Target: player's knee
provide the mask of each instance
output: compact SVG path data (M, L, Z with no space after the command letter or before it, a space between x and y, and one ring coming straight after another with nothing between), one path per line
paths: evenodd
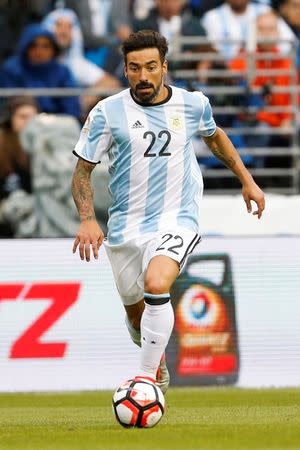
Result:
M146 293L152 294L156 295L163 294L169 291L169 287L164 279L160 278L161 279L158 278L146 277L144 284L144 289Z

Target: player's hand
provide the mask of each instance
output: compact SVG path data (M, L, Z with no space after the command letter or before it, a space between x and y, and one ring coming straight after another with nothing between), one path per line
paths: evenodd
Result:
M90 261L90 255L91 251L90 247L92 247L92 251L95 259L97 259L99 250L104 238L104 234L102 230L98 224L96 220L83 220L81 223L73 245L73 253L75 253L78 246L80 258L83 260Z
M243 185L242 192L243 197L246 204L248 213L252 213L252 208L251 201L255 202L257 206L257 210L256 210L251 214L259 216L258 217L258 219L260 219L265 208L265 199L263 191L260 189L254 181L251 181L250 183Z

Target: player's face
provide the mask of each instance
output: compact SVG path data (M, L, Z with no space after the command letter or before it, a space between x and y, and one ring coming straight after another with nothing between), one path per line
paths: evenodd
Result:
M125 75L132 91L137 100L143 103L156 103L164 100L163 80L167 70L167 63L165 60L162 64L159 53L158 48L147 48L140 50L134 51L127 53L127 60L124 66Z

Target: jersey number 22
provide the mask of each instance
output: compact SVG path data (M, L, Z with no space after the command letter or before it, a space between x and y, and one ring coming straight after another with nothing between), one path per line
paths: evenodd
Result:
M167 130L162 130L158 133L157 137L153 131L146 131L143 136L144 139L147 139L149 135L151 138L151 140L149 145L144 154L144 157L166 156L171 156L171 153L166 151L169 144L171 140L171 135L169 131ZM158 139L162 139L164 140L163 144L158 153L159 154L151 152L151 151L158 137Z

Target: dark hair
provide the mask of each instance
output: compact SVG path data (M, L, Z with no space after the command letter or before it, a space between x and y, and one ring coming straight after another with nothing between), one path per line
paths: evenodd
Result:
M272 8L276 10L277 11L279 11L281 7L288 3L289 0L272 0L271 3Z
M278 11L279 8L283 2L279 0L272 0L271 3L272 8L277 11Z
M151 30L140 30L140 31L132 33L129 36L123 43L122 50L125 62L126 62L128 53L133 51L140 50L147 48L157 48L159 52L162 64L165 60L165 57L168 50L168 43L165 37L155 31Z
M1 128L10 129L11 127L11 119L12 117L19 107L26 106L31 106L35 107L38 112L38 107L36 102L34 98L33 97L25 96L21 96L17 97L14 97L8 100L5 106L2 117L0 119L0 126Z

